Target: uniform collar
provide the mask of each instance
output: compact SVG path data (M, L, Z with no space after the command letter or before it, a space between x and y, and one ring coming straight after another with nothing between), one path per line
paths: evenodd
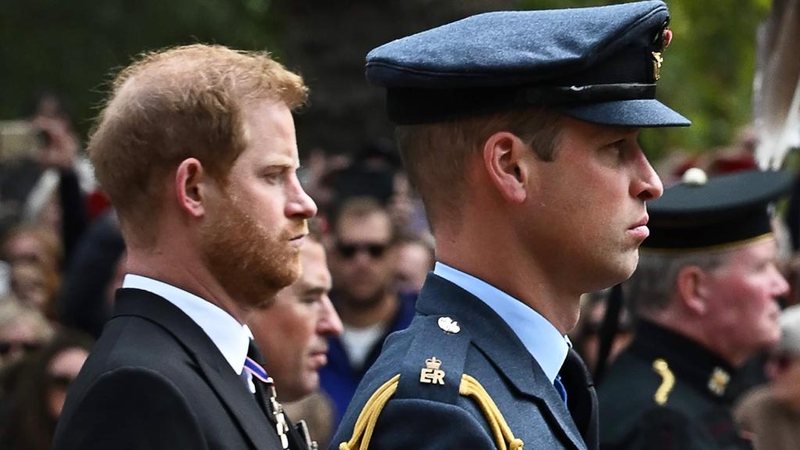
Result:
M723 400L730 380L735 370L727 361L691 339L666 328L645 320L640 320L636 328L636 336L631 346L631 351L647 359L657 360L661 359L665 361L669 370L682 382L714 399Z
M219 350L236 373L241 374L252 334L247 325L240 324L235 318L214 304L202 298L167 283L144 276L132 274L126 274L123 283L122 288L133 288L147 291L162 297L177 307L196 323L208 336Z
M551 384L558 374L565 360L570 347L569 339L560 333L551 323L537 312L517 299L480 279L440 262L436 262L434 269L434 274L444 278L468 292L483 302L496 313L510 328L541 367Z

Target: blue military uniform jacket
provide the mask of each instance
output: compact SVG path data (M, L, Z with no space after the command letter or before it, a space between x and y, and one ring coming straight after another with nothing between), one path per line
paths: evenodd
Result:
M743 450L752 448L750 443L742 437L731 416L731 400L728 395L728 384L732 375L732 369L724 360L687 338L650 322L642 321L637 327L635 339L614 363L600 386L598 395L602 417L601 426L601 450Z
M562 369L562 378L567 386L573 416L553 385L514 333L499 316L481 301L450 282L431 274L426 281L417 302L417 314L408 329L389 336L379 358L365 376L333 440L332 449L519 449L524 445L528 449L594 449L597 441L596 400L584 366L573 352Z

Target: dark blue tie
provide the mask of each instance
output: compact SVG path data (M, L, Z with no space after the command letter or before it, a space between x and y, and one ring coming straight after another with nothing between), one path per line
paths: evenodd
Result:
M557 375L554 381L554 386L565 404L567 404L567 392L561 380L561 379L560 375Z

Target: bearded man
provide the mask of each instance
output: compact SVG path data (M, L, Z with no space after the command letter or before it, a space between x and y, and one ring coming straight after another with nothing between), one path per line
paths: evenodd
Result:
M306 448L274 399L274 387L263 368L246 322L251 311L271 305L277 292L300 276L299 250L307 231L306 220L316 214L316 206L302 189L296 175L298 159L292 109L304 103L308 92L301 79L263 53L240 52L223 47L197 44L145 55L119 74L89 142L89 153L99 180L115 206L127 247L127 274L116 298L115 311L70 392L56 434L54 448L177 449L257 449Z

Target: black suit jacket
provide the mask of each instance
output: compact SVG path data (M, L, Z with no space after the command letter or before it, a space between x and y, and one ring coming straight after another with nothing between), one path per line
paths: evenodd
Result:
M69 390L66 403L56 431L53 449L280 449L280 444L274 429L242 381L202 329L177 307L157 295L137 289L120 289L118 293L113 317L107 324L80 374Z

